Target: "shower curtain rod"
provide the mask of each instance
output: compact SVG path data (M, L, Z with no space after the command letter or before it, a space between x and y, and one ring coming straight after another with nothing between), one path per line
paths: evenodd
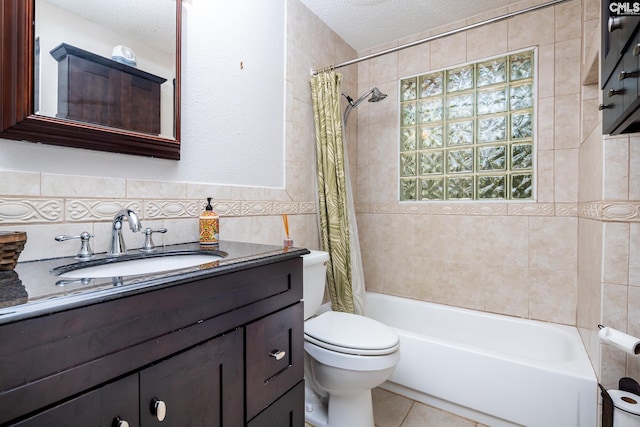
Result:
M402 45L387 49L371 54L337 64L317 69L311 71L311 75L316 75L324 70L335 69L347 66L388 54L412 47L441 38L477 28L489 24L505 20L518 15L534 11L559 4L569 0L553 0L546 3L513 12L483 21L452 30Z

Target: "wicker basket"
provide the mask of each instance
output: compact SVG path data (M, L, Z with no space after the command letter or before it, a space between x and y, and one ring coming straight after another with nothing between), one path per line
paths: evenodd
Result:
M5 271L14 269L27 240L27 232L22 232L11 231L9 232L0 232L0 269Z

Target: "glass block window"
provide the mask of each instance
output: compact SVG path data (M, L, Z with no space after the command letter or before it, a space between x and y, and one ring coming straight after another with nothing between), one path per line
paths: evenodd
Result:
M453 68L407 78L400 80L399 190L401 201L518 200L533 200L535 143L534 139L535 51L529 50Z

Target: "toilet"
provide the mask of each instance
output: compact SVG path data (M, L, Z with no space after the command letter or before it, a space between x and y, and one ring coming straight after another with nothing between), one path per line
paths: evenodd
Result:
M400 358L399 347L399 338L393 329L375 320L358 315L321 309L325 289L326 275L326 263L329 258L328 252L312 251L303 257L303 278L305 373L305 420L316 427L374 427L371 390L386 381L393 372Z

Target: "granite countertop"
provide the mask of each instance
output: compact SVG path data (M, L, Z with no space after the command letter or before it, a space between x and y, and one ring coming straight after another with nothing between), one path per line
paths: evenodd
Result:
M53 313L67 309L100 302L147 291L165 286L170 286L185 282L221 275L248 268L297 257L307 253L307 249L226 241L221 241L218 247L206 249L197 243L189 243L159 247L154 253L146 255L135 249L129 250L128 254L118 258L157 256L168 252L219 251L225 256L208 264L151 274L105 278L64 279L51 273L52 269L81 262L72 257L66 257L24 262L19 262L14 271L0 271L0 324ZM95 256L91 261L83 262L85 265L108 257L103 253Z

